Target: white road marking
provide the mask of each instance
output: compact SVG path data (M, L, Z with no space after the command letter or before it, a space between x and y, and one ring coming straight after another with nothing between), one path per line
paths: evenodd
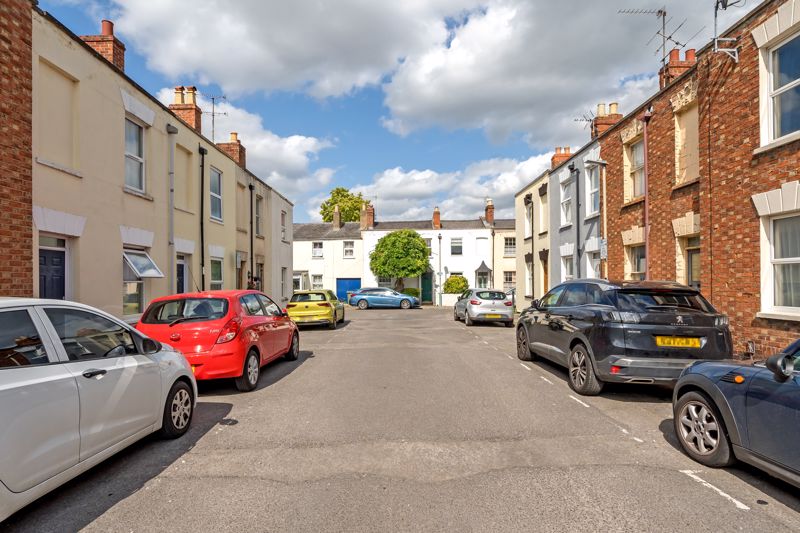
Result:
M484 344L488 345L489 343L487 341L483 341Z
M686 475L704 486L713 490L719 494L719 495L728 500L735 505L738 509L743 510L750 510L750 508L738 500L711 484L696 475L695 471L687 470L680 470L680 472Z
M512 356L508 355L507 356L508 358L512 360L514 359Z
M542 380L550 384L551 385L553 385L553 381L552 383L550 380L543 376L539 376Z
M569 395L569 397L578 403L587 408L588 408L591 406L572 395Z
M639 443L643 443L644 441L641 439L636 437L632 437L633 440Z
M529 371L531 371L531 368L530 368L526 365L522 363L519 364L524 368Z

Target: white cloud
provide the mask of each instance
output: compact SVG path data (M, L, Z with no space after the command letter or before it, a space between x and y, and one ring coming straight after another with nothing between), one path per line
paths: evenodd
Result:
M265 128L261 116L238 107L225 100L216 104L216 112L227 114L215 117L215 141L220 142L227 142L230 132L237 132L240 140L246 149L247 168L290 199L303 201L304 195L327 187L331 184L335 173L334 169L324 167L312 170L312 165L317 159L320 152L333 146L332 141L301 135L282 137ZM163 88L156 94L160 101L167 105L173 101L173 89ZM211 121L209 116L204 115L202 121L203 134L211 139ZM199 95L198 104L204 111L211 111L211 102Z

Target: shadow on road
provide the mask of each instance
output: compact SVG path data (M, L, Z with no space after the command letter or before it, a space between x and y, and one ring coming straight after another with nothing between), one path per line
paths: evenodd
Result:
M19 511L0 524L0 530L7 532L36 531L77 531L90 524L112 507L142 489L147 482L157 476L194 447L198 440L226 418L232 408L231 403L199 402L194 413L191 428L183 437L173 440L162 440L155 436L146 437Z
M306 361L314 357L314 352L307 350L301 350L297 361L288 361L282 358L272 362L261 369L261 375L259 379L258 386L250 393L240 392L236 389L233 379L204 380L198 382L198 388L200 395L209 395L222 396L248 394L266 388L278 382L289 375L302 365Z
M300 331L328 330L329 326L326 324L308 324L296 323ZM346 328L350 325L351 320L345 318L344 321L337 324L337 329L341 329Z
M730 467L724 468L724 470L796 512L800 512L800 500L795 495L798 490L789 484L745 463L737 462ZM681 447L674 429L674 421L672 417L664 420L659 424L659 428L666 442L681 453L685 455ZM758 505L770 505L766 500L757 500ZM698 468L707 468L702 465L696 463Z

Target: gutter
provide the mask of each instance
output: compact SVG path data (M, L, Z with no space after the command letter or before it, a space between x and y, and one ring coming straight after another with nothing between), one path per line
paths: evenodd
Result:
M255 187L251 182L248 187L250 192L250 281L255 287L254 278L255 273L254 268L254 193Z
M644 165L644 222L645 244L645 280L649 280L650 276L649 261L650 257L649 248L650 250L649 227L649 175L648 154L649 150L648 135L648 126L649 122L652 117L652 106L646 110L641 119L643 123Z
M200 155L200 214L199 212L200 227L201 269L201 282L202 286L201 290L206 291L206 286L205 250L205 233L204 229L205 211L205 175L204 171L205 167L205 157L208 153L207 149L200 145L198 145L198 151Z
M168 200L168 260L169 264L168 271L168 280L171 293L177 292L175 273L176 252L175 248L174 227L174 212L175 204L174 200L175 186L175 173L174 168L176 136L179 130L174 125L167 123L166 127L166 131L168 135L169 149L168 178L169 191Z

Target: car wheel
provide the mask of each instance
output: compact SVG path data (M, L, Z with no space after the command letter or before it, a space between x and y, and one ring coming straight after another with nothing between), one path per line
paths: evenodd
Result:
M242 375L234 380L237 389L242 392L248 392L253 390L257 385L260 374L260 360L258 354L253 350L251 350L246 357Z
M454 306L454 310L453 317L454 321L458 321L461 319L459 319L457 311L455 307Z
M465 311L464 318L465 325L469 327L474 325L474 323L470 317L468 311Z
M400 306L403 309L409 309L411 306L411 304L409 300L404 299L404 300L401 301Z
M582 395L590 396L599 394L603 387L603 382L597 378L590 357L586 348L583 344L577 344L573 349L569 358L568 368L569 374L568 379L570 387L576 392Z
M525 328L521 326L517 331L517 355L520 360L527 361L533 361L533 355L530 349L528 338Z
M681 396L676 403L674 421L675 430L682 448L694 460L708 467L723 467L731 465L734 459L731 451L730 442L721 416L715 404L704 394L696 391L692 391Z
M514 325L513 319L510 321L505 323L505 325L507 328L511 328L515 326Z
M163 415L162 426L158 434L163 438L172 439L180 437L187 432L192 420L194 403L192 391L191 387L183 381L177 381L170 390L166 400Z
M337 328L338 320L336 319L336 315L335 312L332 320L328 327L330 330L334 330Z
M289 349L284 356L285 359L289 361L294 361L298 359L300 351L299 344L299 336L296 332L292 338L292 343Z
M368 302L365 300L360 300L358 303L358 308L362 310L364 310L368 308Z
M343 309L342 314L341 323L344 324L345 320L345 312Z

